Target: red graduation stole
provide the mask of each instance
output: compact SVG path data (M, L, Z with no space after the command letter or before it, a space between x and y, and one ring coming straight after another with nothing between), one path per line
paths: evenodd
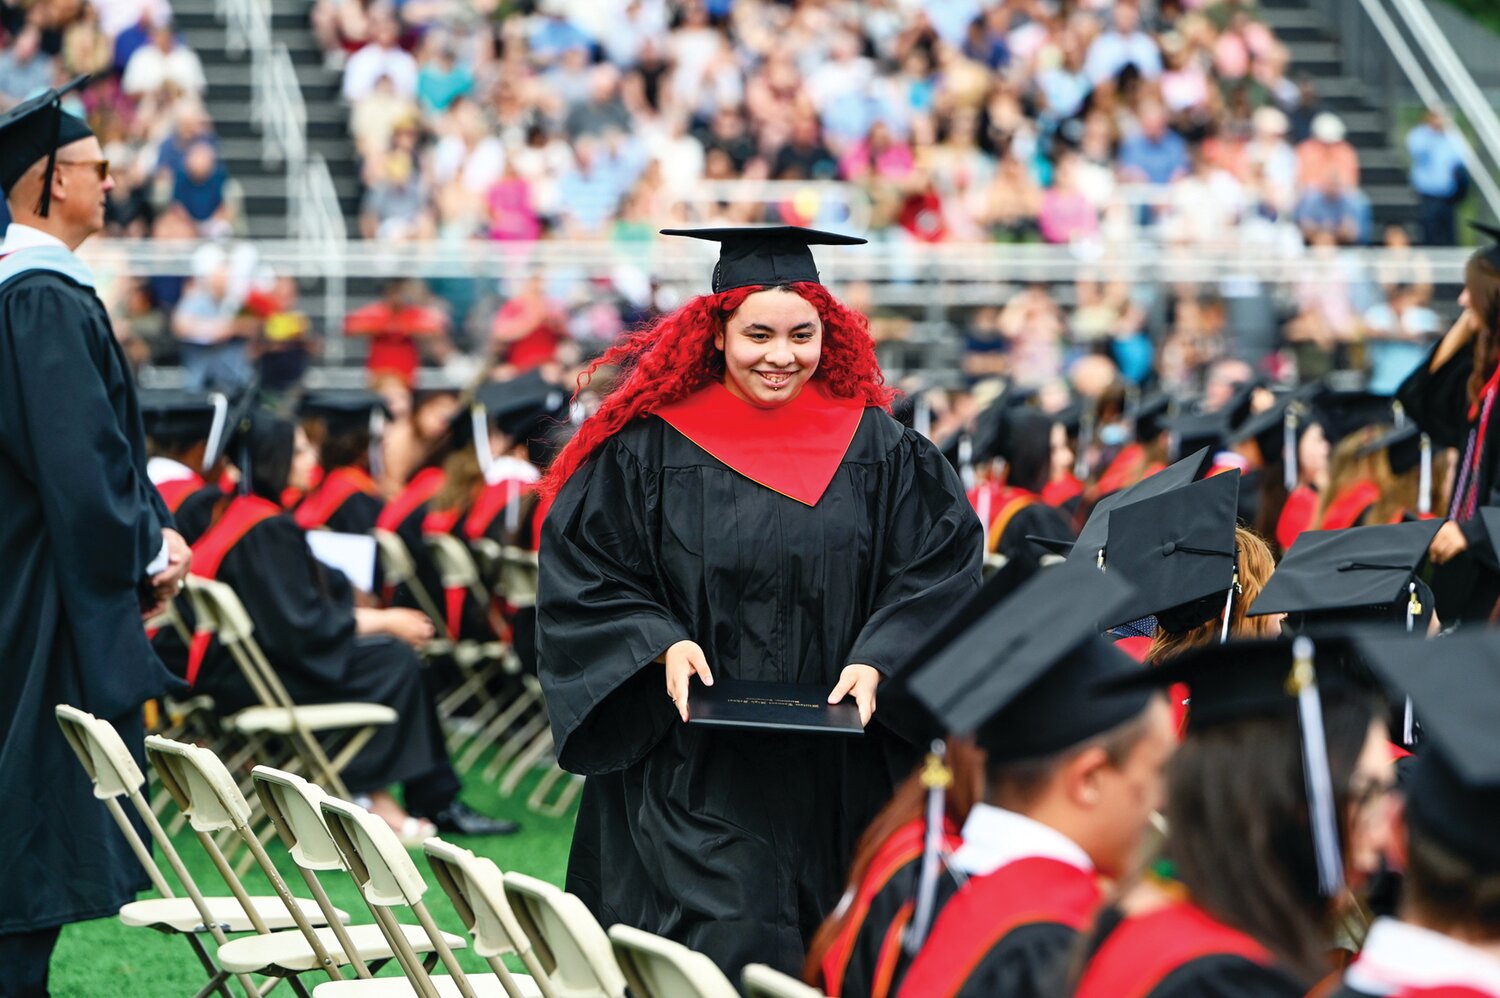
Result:
M354 467L342 467L329 472L320 484L297 505L294 517L299 526L308 530L323 527L351 496L357 493L376 495L376 485L369 475L361 469Z
M377 528L393 532L424 503L428 501L441 487L445 480L442 468L431 467L418 472L398 495L385 505L377 520Z
M1368 480L1362 480L1349 487L1332 499L1324 514L1320 529L1341 529L1354 526L1358 520L1380 497L1380 490L1377 484Z
M654 413L703 450L745 478L808 506L815 506L831 482L853 439L866 406L862 400L837 398L818 380L811 380L793 400L775 408L760 408L735 396L721 384L714 383L681 400L656 409Z
M1063 478L1048 482L1044 487L1041 493L1042 502L1054 507L1061 507L1073 499L1081 495L1084 489L1082 482L1070 473Z
M1318 492L1309 485L1298 485L1287 498L1277 523L1275 533L1277 542L1283 551L1289 548L1301 533L1310 527L1312 520L1316 513Z
M464 521L462 532L466 539L475 540L484 535L493 521L509 504L513 497L516 501L535 488L535 484L512 479L507 479L484 488Z
M206 485L205 479L195 473L187 477L169 480L157 484L156 488L170 511L174 514L178 512L186 498L193 493Z
M1008 487L999 494L1002 502L997 515L989 526L986 543L986 552L998 553L1000 542L1006 529L1017 514L1024 509L1041 501L1040 496L1027 490L1016 487Z
M258 496L244 495L235 498L220 517L192 546L191 572L199 578L214 580L225 556L252 528L265 520L285 512L277 505ZM210 642L211 634L206 631L197 631L193 636L189 649L186 680L190 686L194 684Z
M903 998L949 998L957 994L984 958L1013 931L1031 924L1060 924L1080 933L1089 928L1102 897L1094 874L1062 861L1041 857L1029 857L1004 865L992 873L971 879L941 912L926 943L904 978L899 994ZM1111 998L1130 992L1112 992Z
M1172 972L1196 960L1216 956L1237 956L1267 967L1275 961L1268 950L1253 938L1216 920L1190 902L1179 902L1142 916L1125 920L1105 941L1090 962L1075 993L1075 998L1119 998L1123 996L1146 996Z

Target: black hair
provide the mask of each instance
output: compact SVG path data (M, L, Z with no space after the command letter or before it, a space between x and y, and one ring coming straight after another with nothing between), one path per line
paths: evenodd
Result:
M279 503L288 483L295 444L295 427L290 421L265 412L257 412L251 416L249 429L245 430L243 445L247 451L250 465L249 478L251 494Z

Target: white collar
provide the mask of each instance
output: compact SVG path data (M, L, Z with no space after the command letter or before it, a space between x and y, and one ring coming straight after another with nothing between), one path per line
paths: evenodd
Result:
M41 246L60 248L68 252L72 252L64 242L51 234L39 229L12 221L6 231L4 243L0 247L0 255L23 249Z
M541 476L540 470L528 461L509 455L503 455L491 460L490 465L485 474L487 484L494 485L509 480L530 483L538 481Z
M195 478L198 474L187 466L179 462L169 458L158 456L149 459L147 463L147 476L154 486L170 481Z
M962 844L954 855L953 864L969 876L982 876L992 873L1001 867L1025 858L1049 858L1074 866L1086 872L1093 872L1094 864L1084 850L1068 837L1055 829L1024 815L987 804L976 804L969 813L962 831Z
M1350 989L1381 996L1396 994L1410 988L1448 986L1466 987L1500 997L1500 960L1465 943L1429 929L1391 918L1379 918L1372 926L1359 957L1346 971L1344 982Z

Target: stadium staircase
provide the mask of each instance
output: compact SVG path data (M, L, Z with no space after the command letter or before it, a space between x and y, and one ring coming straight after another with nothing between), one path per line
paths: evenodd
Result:
M278 163L263 164L261 132L251 120L251 72L249 55L231 57L227 52L225 24L215 16L215 0L173 0L174 19L185 42L199 54L209 86L205 101L220 138L222 158L229 174L242 185L248 235L253 238L287 238L287 197L285 169ZM339 99L341 72L324 68L323 55L308 23L309 0L271 0L273 39L288 46L307 109L307 146L310 154L321 154L328 163L346 217L353 232L359 200L358 166L348 128L348 112Z

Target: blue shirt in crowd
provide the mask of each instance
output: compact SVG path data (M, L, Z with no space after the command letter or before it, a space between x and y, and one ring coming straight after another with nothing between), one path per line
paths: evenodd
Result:
M1458 187L1458 172L1463 163L1458 142L1446 132L1423 123L1407 134L1406 145L1411 161L1410 184L1418 194L1431 197L1448 198L1456 195Z
M1153 140L1143 133L1137 133L1125 139L1120 146L1119 163L1121 167L1140 172L1150 183L1165 184L1189 169L1190 164L1187 144L1181 136L1171 129L1166 129L1158 139Z

